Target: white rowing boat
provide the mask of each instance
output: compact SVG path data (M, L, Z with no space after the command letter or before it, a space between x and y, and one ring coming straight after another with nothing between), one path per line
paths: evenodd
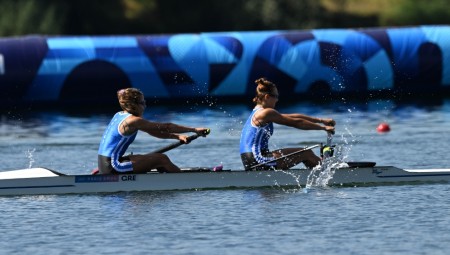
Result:
M104 193L128 191L190 190L205 189L273 187L299 187L307 185L326 185L330 186L343 185L357 186L391 184L422 183L450 182L450 169L426 169L414 170L402 169L391 166L367 166L361 165L361 167L348 167L338 168L327 171L300 169L284 171L215 171L205 168L194 168L188 169L181 173L162 173L152 172L145 174L99 175L67 175L44 168L34 168L0 172L0 195L25 195L58 194Z

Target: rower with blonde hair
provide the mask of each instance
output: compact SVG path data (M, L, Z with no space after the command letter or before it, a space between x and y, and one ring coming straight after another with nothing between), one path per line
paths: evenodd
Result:
M98 152L98 166L100 174L119 173L143 173L155 169L161 172L180 172L180 168L171 161L168 156L162 153L156 153L138 154L123 156L130 144L134 141L139 130L157 138L168 139L176 139L184 143L188 143L188 136L181 134L182 133L193 132L203 136L208 133L209 129L198 127L197 128L184 126L172 123L160 123L147 120L142 117L146 107L146 103L143 93L134 87L118 90L117 95L120 106L123 111L117 112L111 120L103 135Z

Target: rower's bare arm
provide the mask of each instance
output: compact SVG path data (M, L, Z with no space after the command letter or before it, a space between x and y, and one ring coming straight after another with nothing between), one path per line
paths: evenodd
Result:
M136 129L147 133L153 136L160 138L170 138L167 136L167 132L161 132L161 130L165 128L162 125L162 123L152 122L144 119L140 117L132 116L133 117L130 121L130 125Z
M178 139L178 135L170 133L170 127L169 123L161 123L149 121L140 117L132 116L134 118L130 118L129 125L133 127L134 129L142 131L147 133L158 138L167 139Z
M287 114L282 114L277 111L273 109L265 109L263 117L264 122L273 122L278 124L292 127L305 130L326 130L326 127L308 120L301 118L292 117L291 115Z
M297 113L292 113L294 114L284 114L286 115L293 118L298 119L302 119L315 123L320 123L329 126L335 126L336 122L333 119L329 118L319 118L306 115Z
M283 114L286 116L296 119L301 119L309 121L315 123L321 123L321 119L319 118L312 117L307 115L297 113L293 113L291 114Z
M204 135L207 129L208 128L196 128L188 127L172 123L164 123L152 122L139 117L135 117L133 123L135 128L139 130L143 131L155 137L163 139L177 139L187 144L187 136L178 133L194 132L200 135Z

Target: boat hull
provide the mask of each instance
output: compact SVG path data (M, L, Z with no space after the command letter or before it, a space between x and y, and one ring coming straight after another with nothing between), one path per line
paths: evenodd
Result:
M190 190L203 189L240 188L285 187L291 186L300 187L307 185L316 186L327 186L346 185L357 186L387 184L443 182L450 182L450 169L410 170L405 170L390 166L377 166L379 167L343 168L336 169L331 172L312 171L307 169L300 169L285 171L195 171L179 173L163 173L108 175L65 175L43 168L34 169L34 172L26 169L0 173L0 195L26 195L59 194L106 193L128 191Z

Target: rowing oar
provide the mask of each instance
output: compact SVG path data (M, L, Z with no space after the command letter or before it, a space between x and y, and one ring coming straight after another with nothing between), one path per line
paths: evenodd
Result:
M151 152L152 153L163 153L180 146L180 145L185 144L187 144L181 141L177 141L179 142L174 143L159 149ZM210 133L210 129L206 129L202 134L196 134L188 137L187 139L187 143L189 143L194 140L201 136L203 136L204 137ZM97 168L96 168L90 173L93 175L95 175L99 173L99 169Z
M149 153L163 153L180 146L180 145L187 144L181 141L177 141L179 142L174 143L159 149L151 152ZM193 135L188 137L187 139L187 143L189 143L194 140L201 136L205 137L207 135L210 133L210 129L208 129L200 135L198 134Z
M327 132L327 141L326 145L329 146L331 146L333 138L333 133L331 132Z
M275 161L284 159L293 155L295 155L312 149L316 148L320 146L320 144L318 144L316 145L311 146L300 150L287 154L275 159L262 163L253 166L249 168L251 168L251 169L268 164L269 163L275 162Z
M327 139L326 146L321 147L321 155L322 159L329 158L329 157L333 157L334 151L334 145L332 145L333 133L329 132L327 134Z

